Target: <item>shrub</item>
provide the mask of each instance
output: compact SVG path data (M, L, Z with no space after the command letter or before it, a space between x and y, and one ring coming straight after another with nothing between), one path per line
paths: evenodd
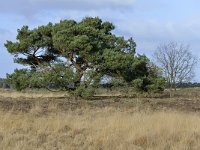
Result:
M71 93L75 96L76 96L85 98L93 96L95 92L95 89L92 87L91 86L87 87L85 85L81 85L77 88L76 89L76 90Z

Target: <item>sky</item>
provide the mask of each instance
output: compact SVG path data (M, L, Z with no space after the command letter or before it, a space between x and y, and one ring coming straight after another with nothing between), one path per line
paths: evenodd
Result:
M137 45L137 53L146 55L151 59L154 52L160 44L163 44L171 42L175 42L187 45L190 45L191 52L196 56L200 58L200 1L198 0L0 0L0 21L1 19L0 28L0 78L6 77L6 73L12 73L15 68L20 68L24 67L13 62L13 56L9 54L4 46L5 40L15 41L17 33L17 29L20 29L23 25L27 25L31 28L35 28L41 25L45 25L49 22L55 23L65 19L72 19L79 21L86 17L98 17L105 21L111 21L116 27L113 33L119 36L123 36L126 38L133 37L133 38ZM196 71L196 76L193 81L200 82L200 66L197 64Z

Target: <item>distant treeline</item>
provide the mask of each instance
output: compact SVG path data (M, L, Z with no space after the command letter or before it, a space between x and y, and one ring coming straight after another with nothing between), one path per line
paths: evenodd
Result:
M180 88L187 88L200 87L200 83L196 82L188 82L186 83L181 83L177 84L177 87ZM7 89L12 87L13 86L9 84L5 81L7 80L3 78L0 78L0 88L2 88ZM103 88L107 88L105 89L110 88L111 88L115 85L108 83L104 83L106 84L102 84L98 87ZM123 88L123 85L122 86Z
M189 82L185 83L181 83L177 84L177 87L180 88L189 88L196 87L200 87L200 83L196 82Z

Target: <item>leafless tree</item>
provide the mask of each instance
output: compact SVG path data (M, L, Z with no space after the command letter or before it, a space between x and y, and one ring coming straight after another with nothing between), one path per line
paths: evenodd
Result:
M176 85L179 83L183 82L187 82L191 80L194 76L194 68L198 61L197 57L194 56L189 49L189 47L188 45L186 46L182 44L178 44L175 42L171 42L167 44L160 45L155 52L154 56L158 65L162 70L163 74L167 81L170 88L170 91L172 91L173 87L176 91Z

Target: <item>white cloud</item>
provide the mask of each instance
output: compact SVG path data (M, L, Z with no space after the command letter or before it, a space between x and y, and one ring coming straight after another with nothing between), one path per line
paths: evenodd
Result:
M127 35L135 36L140 39L152 41L152 40L156 40L157 42L174 41L186 41L190 42L191 41L196 42L200 40L200 22L193 22L192 24L190 20L179 22L169 22L165 21L161 22L159 20L155 21L149 20L141 21L143 20L130 20L128 21L124 21L118 22L118 26L119 25L122 32L129 34Z
M48 5L51 4L59 4L64 5L75 6L75 4L78 5L82 5L84 8L84 5L97 6L103 6L101 5L106 6L106 5L121 6L128 6L132 5L135 1L136 0L122 0L124 1L120 0L55 0L57 1L53 0L26 0L33 4L39 4L44 3Z
M79 10L77 11L84 10L86 11L91 10L95 10L114 9L126 9L132 7L136 0L88 0L17 0L4 0L0 1L0 12L3 14L9 14L7 13L14 14L18 14L26 16L32 16L36 14L40 13L44 11L73 10Z
M135 41L137 45L137 52L141 54L145 54L149 57L151 58L158 45L166 43L173 41L187 45L190 45L190 49L194 55L198 56L200 59L200 47L199 43L200 39L200 22L194 19L191 18L187 20L177 21L168 21L152 20L148 19L144 20L136 19L131 19L127 20L123 19L122 20L115 23L119 28L117 28L118 32L122 35L126 35L128 37L132 36ZM200 72L200 68L198 68L198 72Z

